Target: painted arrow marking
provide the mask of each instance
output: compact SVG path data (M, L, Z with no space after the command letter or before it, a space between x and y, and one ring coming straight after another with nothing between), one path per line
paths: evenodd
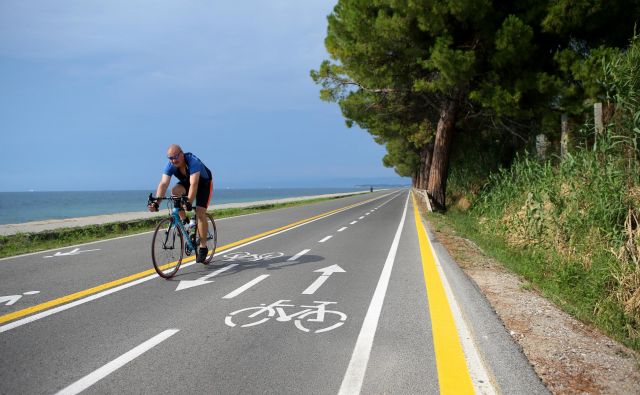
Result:
M319 277L304 291L301 293L308 295L314 294L333 273L344 273L345 271L340 266L336 264L328 267L316 270L313 272L319 272L324 273Z
M4 304L5 306L9 306L12 305L20 299L21 299L23 295L34 295L34 294L38 294L40 291L28 291L28 292L24 292L23 295L8 295L8 296L0 296L0 305Z
M66 252L57 252L53 255L49 256L44 256L44 258L50 258L55 257L68 256L77 255L81 253L100 250L101 249L81 250L79 248L75 248L74 250Z
M208 279L213 277L238 265L239 264L231 264L195 280L184 280L180 281L175 291L178 291L195 287L202 285L208 284L214 281L208 281Z

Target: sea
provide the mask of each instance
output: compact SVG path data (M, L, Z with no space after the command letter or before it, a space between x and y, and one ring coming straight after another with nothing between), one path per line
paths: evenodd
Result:
M146 211L147 199L150 191L134 190L126 191L76 191L66 192L62 191L44 192L0 192L0 224L13 224L52 219L60 219L128 212ZM217 204L247 202L316 195L368 190L368 187L338 188L276 188L254 189L215 189L211 204Z

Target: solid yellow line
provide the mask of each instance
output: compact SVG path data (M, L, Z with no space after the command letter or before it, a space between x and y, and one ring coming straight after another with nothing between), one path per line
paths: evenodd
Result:
M149 275L155 274L155 268L138 273L87 289L55 299L30 307L0 316L0 324L60 305L78 299L100 292ZM268 231L225 245L216 249L216 253L227 250L233 247L264 237L293 227L308 222L360 205L365 204L376 199L376 197L368 200L324 213L308 218ZM183 260L183 264L189 262L195 259L195 257L191 257ZM169 267L173 262L163 266Z
M432 326L432 330L439 384L441 394L474 394L474 389L452 314L442 282L436 266L435 257L431 244L424 229L416 201L412 194L415 219L418 235L426 287Z

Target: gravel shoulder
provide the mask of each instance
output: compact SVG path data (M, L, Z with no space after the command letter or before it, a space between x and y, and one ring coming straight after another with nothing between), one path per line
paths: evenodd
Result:
M520 346L538 375L553 394L640 394L640 355L606 336L593 327L586 325L566 313L532 289L529 284L518 276L506 270L500 263L485 255L481 249L471 241L460 236L451 228L440 223L436 226L430 226L438 241L443 244L465 272L479 287L511 335Z

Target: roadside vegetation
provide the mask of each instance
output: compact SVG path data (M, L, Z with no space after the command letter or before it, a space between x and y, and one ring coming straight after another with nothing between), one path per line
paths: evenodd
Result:
M640 347L640 257L639 240L640 192L638 147L640 136L640 50L636 30L640 24L640 0L599 0L580 2L569 0L506 1L462 0L453 2L339 0L329 17L325 44L329 57L310 76L320 87L320 99L339 105L348 126L356 125L370 133L377 143L386 145L387 153L382 162L402 176L412 177L413 187L425 191L434 208L480 245L497 255L508 267L526 277L537 289L586 322L592 323L639 351Z
M78 244L152 231L163 216L157 218L136 220L125 222L120 222L71 228L64 228L36 233L22 233L0 237L0 258L64 247ZM272 210L303 205L346 197L353 195L345 195L337 197L309 199L291 202L259 205L243 208L230 208L208 211L217 219L250 214Z
M546 296L583 321L596 325L606 333L636 350L640 350L640 195L640 166L638 145L640 141L640 38L635 38L629 47L616 57L603 61L601 79L613 115L600 133L591 122L576 126L572 147L563 158L557 153L545 159L529 152L518 153L511 164L496 169L481 155L458 155L452 166L450 197L454 207L443 218L453 223L458 232L473 240L512 270L522 275Z

